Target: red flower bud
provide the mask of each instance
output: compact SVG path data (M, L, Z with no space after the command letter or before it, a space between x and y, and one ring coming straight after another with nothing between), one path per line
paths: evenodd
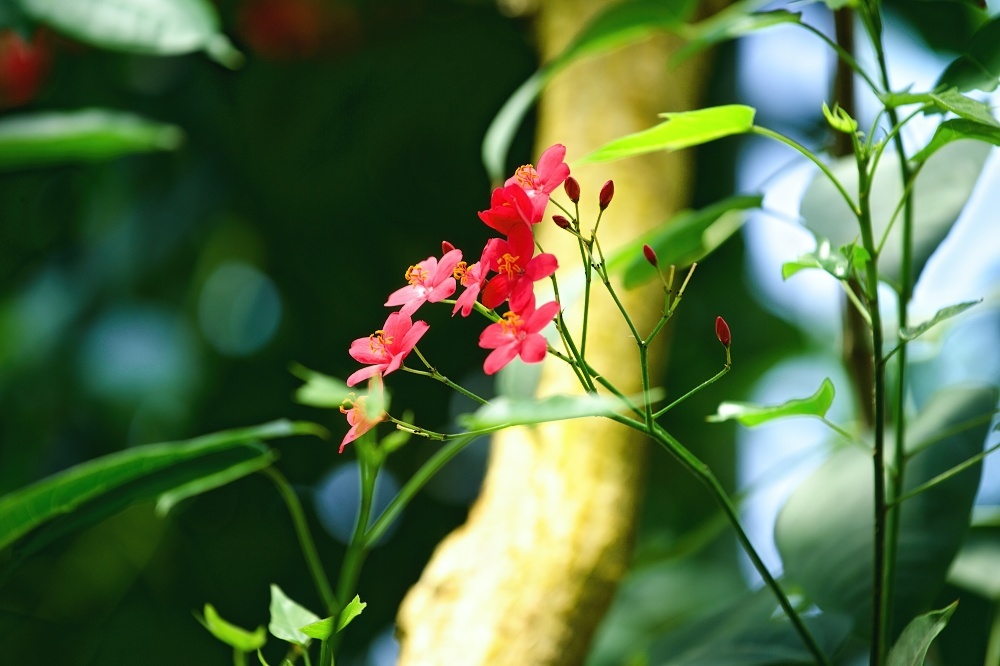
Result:
M552 219L555 224L562 229L566 229L570 227L570 221L565 217L561 215L554 215Z
M442 254L446 254L451 251L455 249L455 246L448 241L444 240L442 243Z
M599 197L599 204L602 211L606 209L611 202L614 195L614 184L612 180L609 180L602 186Z
M643 244L643 253L647 261L654 267L658 267L658 259L656 254L654 250L647 244Z
M715 330L717 337L724 347L729 348L731 343L731 333L728 325L720 315L716 320L715 325Z
M579 202L581 193L578 181L570 175L564 182L564 189L567 196L574 204Z

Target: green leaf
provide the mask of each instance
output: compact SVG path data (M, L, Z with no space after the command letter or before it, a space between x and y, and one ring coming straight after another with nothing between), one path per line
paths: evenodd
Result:
M716 44L737 38L756 31L778 25L802 22L800 14L782 10L756 12L752 10L767 3L757 0L751 0L735 3L710 17L694 25L685 27L680 33L689 42L671 57L671 65L676 66L688 58Z
M303 386L299 387L295 393L295 400L306 405L322 408L339 408L345 399L357 393L357 389L350 388L341 380L309 369L299 364L294 364L291 370L293 374L306 382Z
M987 599L1000 603L1000 529L996 526L983 527L975 526L961 548L948 573L948 582L973 592Z
M824 101L822 107L822 112L829 125L835 130L847 134L855 134L858 129L858 122L850 116L848 112L835 103L832 111Z
M825 611L844 612L853 618L855 630L863 635L870 625L873 554L872 516L874 511L871 455L854 446L838 450L793 492L779 514L774 534L787 579L801 586L809 599ZM979 482L982 464L977 464L902 503L895 587L894 616L900 620L892 631L897 635L906 620L925 610L941 587L947 571L968 530L969 517ZM998 397L995 387L949 387L935 394L908 426L904 492L926 482L981 452L988 428L989 418ZM962 426L981 418L981 424L966 429Z
M45 541L116 512L134 502L150 498L195 479L201 478L262 455L265 449L258 441L303 434L316 434L323 430L312 423L279 420L258 426L225 431L185 441L141 446L79 464L0 498L0 550L52 522L50 531L38 537Z
M887 666L923 666L929 646L933 640L946 625L958 605L957 600L944 609L933 611L917 617L909 623L896 643L889 652Z
M155 511L158 516L163 517L167 515L173 507L184 500L226 485L267 467L271 465L278 457L278 453L267 448L257 457L238 463L214 473L197 478L178 486L167 492L160 495L155 506Z
M25 14L81 42L111 50L154 55L178 55L202 50L225 67L236 68L242 64L243 56L219 30L219 17L212 3L207 0L18 0Z
M752 127L756 109L743 105L727 105L686 112L666 113L658 114L667 121L648 129L613 140L578 161L577 165L606 162L658 151L673 151L703 144L728 136L748 132Z
M326 640L332 635L341 631L366 608L367 603L361 602L357 594L354 599L339 613L336 630L334 632L333 623L333 618L331 617L301 627L302 632L313 639Z
M476 412L460 416L459 421L466 429L474 430L536 424L553 421L596 416L605 416L625 410L625 404L613 396L586 394L574 396L558 395L537 399L518 399L506 397L499 397L480 407Z
M617 249L608 259L608 269L613 272L623 272L625 288L634 288L656 277L656 271L645 258L642 252L642 246L647 243L657 254L661 266L687 266L704 258L739 230L746 219L746 212L751 209L759 208L764 198L760 195L737 195L695 211L681 211L662 225Z
M923 166L913 188L914 213L913 234L913 276L916 281L925 263L948 233L964 207L992 148L981 143L961 142L945 147ZM828 239L834 247L850 244L859 237L860 231L854 214L838 191L824 175L818 172L807 188L801 204L800 214L807 228L816 235ZM903 196L899 175L899 155L893 152L885 152L874 176L871 199L873 229L876 240L881 239ZM879 268L882 279L898 284L902 265L902 218L897 218L879 257ZM836 159L831 165L831 170L848 192L857 191L858 179L855 157Z
M1000 145L1000 128L974 121L963 119L953 119L942 122L937 128L930 142L912 158L912 162L919 165L926 161L934 154L945 146L953 142L965 139L970 139L993 145Z
M149 120L133 114L97 108L68 112L38 112L0 118L0 171L40 165L106 160L129 154L176 149L182 143L183 133L178 127Z
M306 647L311 642L311 638L306 634L302 632L300 628L317 622L320 618L316 615L287 597L277 585L271 584L270 621L268 628L271 634L280 639Z
M982 302L982 298L977 300L964 302L943 308L937 311L931 319L916 326L902 328L899 332L899 336L902 340L907 341L913 340L924 333L928 330L942 321L955 316Z
M636 42L652 34L677 27L690 16L697 4L696 0L681 0L666 3L661 0L631 0L613 5L597 15L578 33L564 51L525 81L505 103L487 129L482 146L482 160L492 182L502 182L505 177L504 171L510 146L527 113L548 81L570 64L584 57L594 55Z
M777 406L760 406L749 403L735 402L724 402L720 404L715 415L707 419L712 422L721 422L729 420L736 420L745 426L752 427L775 419L796 416L809 416L824 417L832 404L835 394L835 389L830 379L826 377L816 392L807 398L793 399Z
M251 632L230 623L220 617L214 607L210 604L206 603L204 607L204 616L198 619L216 638L237 650L241 652L249 652L257 650L266 643L266 629L260 625L255 631Z
M782 277L786 280L802 270L817 268L821 269L839 280L845 280L851 277L852 273L859 261L862 267L871 258L864 248L856 244L852 244L841 247L839 252L833 251L829 240L821 237L817 237L817 248L814 252L802 254L796 261L787 262L782 265Z
M898 107L916 104L926 105L925 113L934 110L954 113L960 117L987 125L1000 126L988 104L962 94L955 87L941 92L917 93L904 92L900 93L890 93L880 96L884 104L890 107Z
M950 63L938 80L935 88L944 89L955 87L961 92L976 89L991 93L997 86L1000 79L1000 17L996 17L980 26L973 36L965 53Z

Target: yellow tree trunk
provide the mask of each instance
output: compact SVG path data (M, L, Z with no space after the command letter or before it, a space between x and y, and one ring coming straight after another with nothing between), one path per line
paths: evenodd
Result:
M509 430L496 434L484 486L465 523L441 543L417 584L408 594L398 615L402 665L480 666L570 665L582 663L594 632L628 563L641 491L645 444L631 430L603 419L583 419ZM565 143L570 162L609 140L656 124L658 112L692 109L697 105L704 71L696 60L674 70L666 66L677 41L663 36L573 65L554 80L542 98L537 153L552 143ZM605 252L668 219L688 198L692 173L691 154L686 152L573 169L583 191L581 218L585 230L596 220L598 191L605 180L614 178L617 195L601 222L600 236ZM641 390L637 347L612 302L595 281L587 346L587 359L628 394ZM547 0L539 5L538 36L544 60L556 55L585 22L608 3L604 0ZM646 334L662 314L662 289L658 283L632 292L620 292L640 333ZM537 227L541 246L559 258L563 279L581 270L576 241L547 220ZM581 391L572 372L554 359L546 360L539 395ZM580 303L563 304L570 323L579 332ZM651 353L652 366L662 367L662 349ZM553 195L565 202L561 189Z

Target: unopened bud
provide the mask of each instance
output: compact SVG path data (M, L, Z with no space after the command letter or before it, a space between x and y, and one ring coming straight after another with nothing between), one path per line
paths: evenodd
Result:
M717 337L723 346L728 349L731 343L731 333L728 325L720 315L716 320L715 325L715 329Z
M559 227L563 229L569 228L571 224L569 220L565 217L561 215L554 215L552 219L555 224Z
M451 251L455 249L454 245L448 241L444 240L446 241L442 241L442 254L446 254Z
M567 196L574 204L579 202L581 193L580 186L577 180L571 176L564 181L564 189Z
M656 254L652 247L645 243L642 250L645 257L648 262L654 267L658 267L658 259Z
M611 202L614 195L614 184L612 180L608 180L603 186L600 191L599 198L599 204L602 211L606 209Z

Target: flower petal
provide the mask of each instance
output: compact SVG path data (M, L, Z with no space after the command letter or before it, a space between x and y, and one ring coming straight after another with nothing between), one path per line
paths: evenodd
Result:
M364 368L358 370L351 374L346 380L347 386L352 387L364 380L376 375L381 375L387 364L377 364L375 365L370 365Z
M534 363L541 362L545 358L547 351L547 344L545 338L538 334L529 334L521 341L519 354L521 359L526 363Z
M488 375L492 375L505 366L518 355L518 348L519 346L517 342L510 342L510 344L505 345L493 350L487 357L484 362L484 372Z

